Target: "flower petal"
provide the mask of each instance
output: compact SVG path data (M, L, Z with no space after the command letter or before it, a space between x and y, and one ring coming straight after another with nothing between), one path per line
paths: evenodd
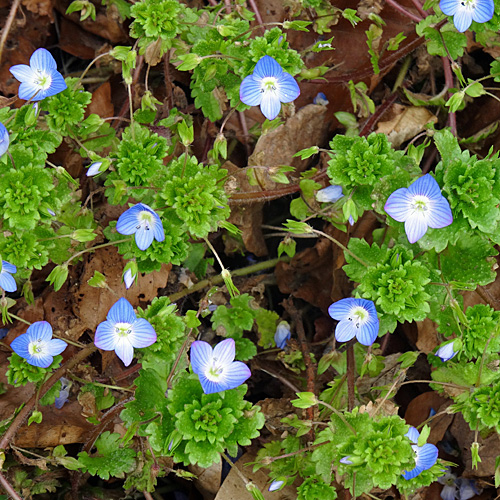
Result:
M44 91L40 90L40 87L31 81L26 81L21 83L18 90L18 94L20 99L37 101L42 100L45 96Z
M473 12L472 16L473 20L477 22L482 23L486 22L492 19L494 12L494 4L493 0L476 0L476 6Z
M10 141L10 137L8 132L5 126L1 123L0 124L0 157L3 156L8 149Z
M29 337L26 333L19 336L11 342L10 346L16 354L25 359L27 359L30 355L28 348L30 341Z
M133 358L134 354L134 349L128 338L123 337L119 337L116 342L115 351L116 355L121 359L125 366L129 366Z
M113 323L128 323L132 324L137 318L133 308L127 299L122 297L111 307L107 315L107 319Z
M47 89L45 97L55 95L67 89L67 85L62 75L58 71L54 70L51 74L52 81L50 87Z
M1 288L7 292L15 292L17 289L17 285L15 279L7 272L3 270L0 273L0 288Z
M410 427L408 431L405 435L413 444L416 444L418 441L420 434L418 430L415 427L411 426Z
M283 69L275 59L267 55L265 55L258 61L255 67L253 74L260 78L260 79L268 77L280 77L283 72Z
M459 32L465 32L470 26L472 22L472 12L467 8L459 8L455 14L453 20L454 25Z
M35 76L33 70L28 65L22 64L12 66L9 70L14 77L20 82L26 82L24 81L34 82Z
M139 205L135 205L127 210L119 216L116 226L116 230L121 234L125 235L129 235L133 234L137 231L137 227L139 223L138 215L140 211Z
M426 218L424 214L420 212L416 212L409 217L405 222L405 231L407 236L410 243L414 243L424 236L426 232L428 227Z
M352 322L348 320L343 320L338 323L335 332L335 337L338 342L346 342L352 339L356 335L357 331Z
M52 363L53 361L53 356L47 353L42 353L35 356L36 355L30 355L30 357L26 359L28 363L34 366L45 368L49 367Z
M116 345L117 340L117 336L114 329L114 323L110 321L104 321L97 326L94 339L94 343L96 347L102 350L109 351L114 350Z
M441 190L437 182L430 174L426 174L413 182L408 188L409 193L413 196L418 195L425 196L431 199L437 199L441 197Z
M157 339L157 335L152 325L145 319L139 318L132 323L132 333L128 337L131 344L134 348L142 348L147 347L155 343Z
M39 340L48 342L52 339L52 335L53 331L51 325L46 321L38 321L29 326L26 332L30 341L37 341Z
M369 321L360 327L356 335L357 340L363 345L368 346L372 345L377 337L379 332L379 322L377 318L376 321Z
M439 357L443 363L444 362L448 361L451 359L456 355L458 351L456 353L454 350L454 342L452 341L442 346L436 351L435 355Z
M296 81L289 73L283 72L277 83L277 90L280 101L284 103L288 103L293 101L299 97L300 93L300 88Z
M152 244L154 237L154 232L151 228L141 225L135 233L135 241L138 248L143 251L147 249Z
M47 344L47 353L51 355L51 356L55 356L62 353L66 348L67 347L67 343L60 339L55 338L55 339L50 340Z
M49 72L54 69L57 69L57 65L55 60L49 51L43 48L39 48L31 55L30 60L30 66L32 69L44 71Z
M316 199L318 202L333 203L337 201L344 196L342 191L342 187L338 185L331 185L327 187L320 190L316 193Z
M426 214L427 218L427 225L432 228L442 228L448 226L453 222L453 218L451 210L449 203L445 197L441 196L437 201L432 200L430 208Z
M411 212L411 202L412 198L407 188L400 188L393 192L389 197L384 207L385 212L398 222L403 222L410 216Z
M240 361L236 361L231 363L228 367L224 369L222 376L219 382L220 387L219 391L229 390L237 387L244 383L251 375L251 372L247 365Z
M223 389L220 388L220 383L209 380L202 372L201 372L197 374L199 378L203 391L206 394L210 394L219 392Z
M137 275L132 275L132 273L131 269L127 269L124 274L123 277L124 283L127 289L131 287L135 280L136 276Z
M430 443L425 443L422 447L418 447L416 461L417 467L422 467L422 470L426 470L432 467L436 463L438 456L438 450L436 446Z
M262 113L267 119L271 120L275 119L278 115L281 109L281 103L277 93L269 90L266 90L262 95L262 99L260 105L260 109Z
M439 6L442 12L446 15L448 15L453 16L456 12L459 6L459 1L455 0L441 0Z
M424 469L421 469L423 468L416 466L418 467L416 467L410 471L406 471L402 474L404 478L404 479L409 480L414 478L418 476Z
M242 82L240 88L240 98L243 103L250 106L256 106L260 104L262 99L262 95L261 88L259 80L255 79L253 75L248 75Z
M155 218L152 227L154 238L155 239L159 242L161 242L165 240L165 235L163 225L161 220L159 216L155 213Z
M14 274L18 271L17 270L16 266L6 261L2 260L2 271L6 271L7 273Z
M222 341L215 346L213 352L213 358L218 360L218 364L225 365L230 365L233 361L235 357L235 342L233 338L229 338Z
M332 318L340 321L346 319L349 315L352 309L355 305L355 299L351 298L346 298L338 301L330 305L328 309L328 313Z
M201 341L196 341L192 343L191 348L190 355L191 365L193 372L199 375L205 372L207 368L211 366L213 358L213 351L211 347L207 342Z

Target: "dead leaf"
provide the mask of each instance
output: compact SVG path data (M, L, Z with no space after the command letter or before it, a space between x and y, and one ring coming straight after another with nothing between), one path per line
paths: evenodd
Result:
M109 82L105 82L96 89L92 94L92 99L91 103L87 107L85 116L89 116L90 114L94 113L102 118L106 118L114 116L114 108L113 104L111 100L111 86Z
M41 16L48 16L53 23L53 0L22 0L22 5L26 7L30 11Z
M388 120L379 122L376 132L385 134L392 144L394 148L398 148L403 143L411 139L421 132L425 130L427 124L436 123L438 118L425 107L409 107L398 104L394 104L391 109Z
M423 321L417 322L418 337L417 340L416 345L419 351L421 351L426 354L432 352L441 342L439 341L436 328L438 326L433 321L427 318Z
M197 476L195 480L196 487L207 500L211 500L218 492L221 484L222 474L222 461L207 468L203 468L192 464L188 466L188 470Z

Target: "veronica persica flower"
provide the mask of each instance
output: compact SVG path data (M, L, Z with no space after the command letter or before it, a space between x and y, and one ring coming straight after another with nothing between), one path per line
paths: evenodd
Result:
M39 101L47 97L55 95L65 90L67 86L62 76L57 70L57 66L56 62L50 53L45 48L39 48L31 56L29 66L23 64L12 66L9 70L17 80L21 82L18 93L21 99Z
M337 201L344 196L342 191L342 187L338 185L331 185L327 187L320 190L316 193L316 200L319 202L329 203L333 203Z
M291 337L291 332L289 323L285 321L281 321L278 325L275 333L274 338L276 344L278 348L283 349L286 347L288 341Z
M440 0L440 8L443 13L447 15L453 16L453 22L456 28L459 32L463 32L467 30L473 21L480 23L486 22L492 19L494 12L494 0Z
M87 178L88 177L91 177L97 175L103 162L93 162L89 167L86 173Z
M435 180L429 173L415 180L408 188L402 188L398 189L389 196L384 208L387 214L399 222L405 222L405 231L410 243L414 243L424 236L428 228L442 228L450 225L453 221L450 205L444 196L442 196L439 186Z
M250 369L243 363L239 361L234 361L235 353L235 343L232 338L228 338L219 343L213 349L207 342L201 341L195 341L191 346L191 351L190 355L193 372L198 375L203 390L205 394L209 394L223 391L235 388L244 383L251 375Z
M63 352L67 346L67 343L59 339L52 339L52 327L47 321L38 321L29 326L26 332L15 339L10 345L14 352L26 360L30 364L34 366L45 368L49 367L53 361L53 357Z
M272 120L277 117L281 109L281 103L288 103L294 101L300 94L300 89L294 78L288 73L284 72L280 65L272 57L265 55L256 64L253 74L246 77L243 81L240 87L240 98L243 103L251 106L255 106L259 105L262 113L267 119Z
M461 340L456 340L443 345L436 351L435 355L438 356L441 360L443 362L449 361L451 359L460 351L461 345Z
M2 260L1 262L0 277L0 287L7 292L13 292L17 290L17 285L15 279L10 274L16 274L17 270L16 266L6 261Z
M270 485L268 489L269 492L277 491L281 489L285 483L285 481L281 480L274 480Z
M9 139L9 134L5 126L1 123L0 124L0 157L4 155L7 151L9 146L10 138Z
M135 234L135 241L139 250L146 250L152 243L154 238L159 242L163 242L165 238L164 229L160 217L147 205L140 203L126 210L119 218L117 222L116 229L120 234L127 235Z
M125 298L120 298L110 309L107 316L107 320L101 323L97 327L94 342L97 348L107 351L115 350L116 354L123 362L125 366L129 366L133 358L134 352L134 348L142 348L150 346L158 339L155 331L151 324L145 319L141 318L137 318L132 306Z
M60 380L61 384L61 388L58 397L55 398L55 402L54 404L56 408L57 409L61 409L68 400L71 383L67 378L61 376Z
M372 345L378 335L379 329L379 322L375 306L373 302L369 300L356 298L346 298L333 303L328 310L330 316L339 321L335 331L335 339L340 342L345 342L350 340L356 336L357 340L362 344L366 346Z
M123 277L124 283L127 289L129 289L135 281L137 274L133 274L131 269L127 269L124 274Z
M434 444L427 443L422 446L417 445L420 434L415 427L410 426L410 428L406 435L412 443L412 448L415 454L415 468L409 471L404 471L403 474L404 479L409 480L415 478L423 471L431 468L436 463L438 456L438 449Z

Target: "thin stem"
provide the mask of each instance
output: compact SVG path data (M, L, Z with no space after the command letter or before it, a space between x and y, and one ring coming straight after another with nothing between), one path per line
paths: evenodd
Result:
M119 386L105 384L93 381L91 382L76 376L72 374L69 374L70 378L84 384L92 384L96 386L121 391L134 393L134 390L132 389L127 388Z
M219 256L215 250L215 249L208 239L209 238L204 238L204 240L207 245L208 246L218 262L220 266L222 271L226 270L225 269L225 267L222 262L222 261Z
M346 419L344 415L338 410L329 404L323 401L319 400L318 399L318 404L322 404L338 416L342 421L351 431L354 435L358 435L356 431L350 424Z
M0 61L2 60L3 50L6 40L8 36L21 1L22 0L14 0L9 13L8 17L2 30L2 33L0 39Z
M496 330L491 334L486 343L482 354L481 361L478 373L478 376L475 385L476 388L479 387L484 364L486 356L488 346L495 336L497 336L499 332L499 327L497 326Z
M9 317L10 317L16 320L28 325L29 326L31 326L32 323L12 313L8 312Z
M83 250L79 252L78 252L72 256L66 261L65 265L69 265L70 262L81 255L85 253L94 251L97 249L122 243L129 241L133 238L125 238L127 239L118 240L113 242L109 242L94 246Z
M246 486L251 483L250 482L246 477L227 455L225 452L221 452L221 455L230 466L238 475L245 485Z
M423 19L419 16L417 16L410 12L400 5L394 0L386 0L386 3L390 5L396 10L398 11L405 16L416 22L419 22Z
M355 361L353 344L351 342L347 348L346 354L347 372L347 378L348 400L348 411L352 411L355 405L355 382L354 378L355 368Z
M413 383L418 383L435 384L450 387L457 388L465 390L470 390L470 387L458 385L458 384L449 383L436 381L432 380L413 380L409 381L401 382L400 386L401 386Z
M250 266L232 271L232 276L244 276L255 273L275 267L277 263L281 261L285 263L290 262L291 258L287 256L282 256L281 258L277 258L257 263ZM168 297L171 303L178 301L179 299L208 287L217 285L223 282L222 276L220 274L210 279L206 279L199 282L194 285L179 292L173 294Z
M132 137L135 141L135 131L133 125L134 125L133 108L132 94L131 85L129 84L127 85L129 101L130 117L131 124L130 126L132 134Z
M110 51L107 52L102 54L101 54L93 59L86 68L72 89L76 89L79 84L80 84L87 73L96 61L105 56L110 55Z
M256 17L256 21L261 25L263 25L263 21L256 3L255 0L248 0L251 8L255 14Z
M419 12L422 16L424 18L428 16L428 13L423 9L422 5L419 0L411 0L415 7Z
M368 268L369 266L368 264L358 257L340 242L331 236L321 231L312 228L312 232L321 235L325 237L341 248L341 249L352 257L364 266Z
M309 446L310 447L303 448L294 452L289 453L274 457L266 457L265 461L268 463L271 463L280 459L286 458L298 455L302 453L303 453L314 450L330 442L326 441L324 442Z

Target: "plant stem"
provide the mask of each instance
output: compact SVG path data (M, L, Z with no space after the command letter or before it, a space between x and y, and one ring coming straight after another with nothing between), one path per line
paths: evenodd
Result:
M331 236L321 231L312 228L312 232L321 235L325 237L341 248L341 249L352 257L357 261L364 266L368 268L369 266L368 264L358 257L340 242Z
M347 374L348 403L348 411L351 412L355 405L355 382L354 378L355 370L355 359L354 354L353 345L354 344L350 343L347 348L346 354Z
M14 489L10 483L2 473L1 471L0 474L0 483L4 489L7 494L14 500L23 500L23 499Z
M134 393L134 390L132 389L127 388L119 386L105 384L97 382L90 382L86 380L76 376L72 374L69 374L70 378L77 381L85 384L89 384L89 383L94 385L97 386L110 389Z
M394 0L386 0L386 3L390 5L396 10L405 16L416 22L420 22L422 19L421 17L417 16L410 12L400 5Z
M324 442L312 445L308 447L289 453L274 457L267 457L267 462L271 463L280 459L286 458L298 455L302 453L314 450L326 444L328 444L328 440Z
M85 76L95 62L101 58L110 54L110 50L108 52L101 54L93 59L88 65L85 69L80 77L73 87L73 90L77 88L77 87L82 81Z
M78 252L72 256L66 261L65 265L69 265L70 262L81 255L88 252L91 252L97 249L122 243L126 242L131 240L133 238L125 238L127 239L118 240L113 242L109 242L94 246L83 250L79 252Z

